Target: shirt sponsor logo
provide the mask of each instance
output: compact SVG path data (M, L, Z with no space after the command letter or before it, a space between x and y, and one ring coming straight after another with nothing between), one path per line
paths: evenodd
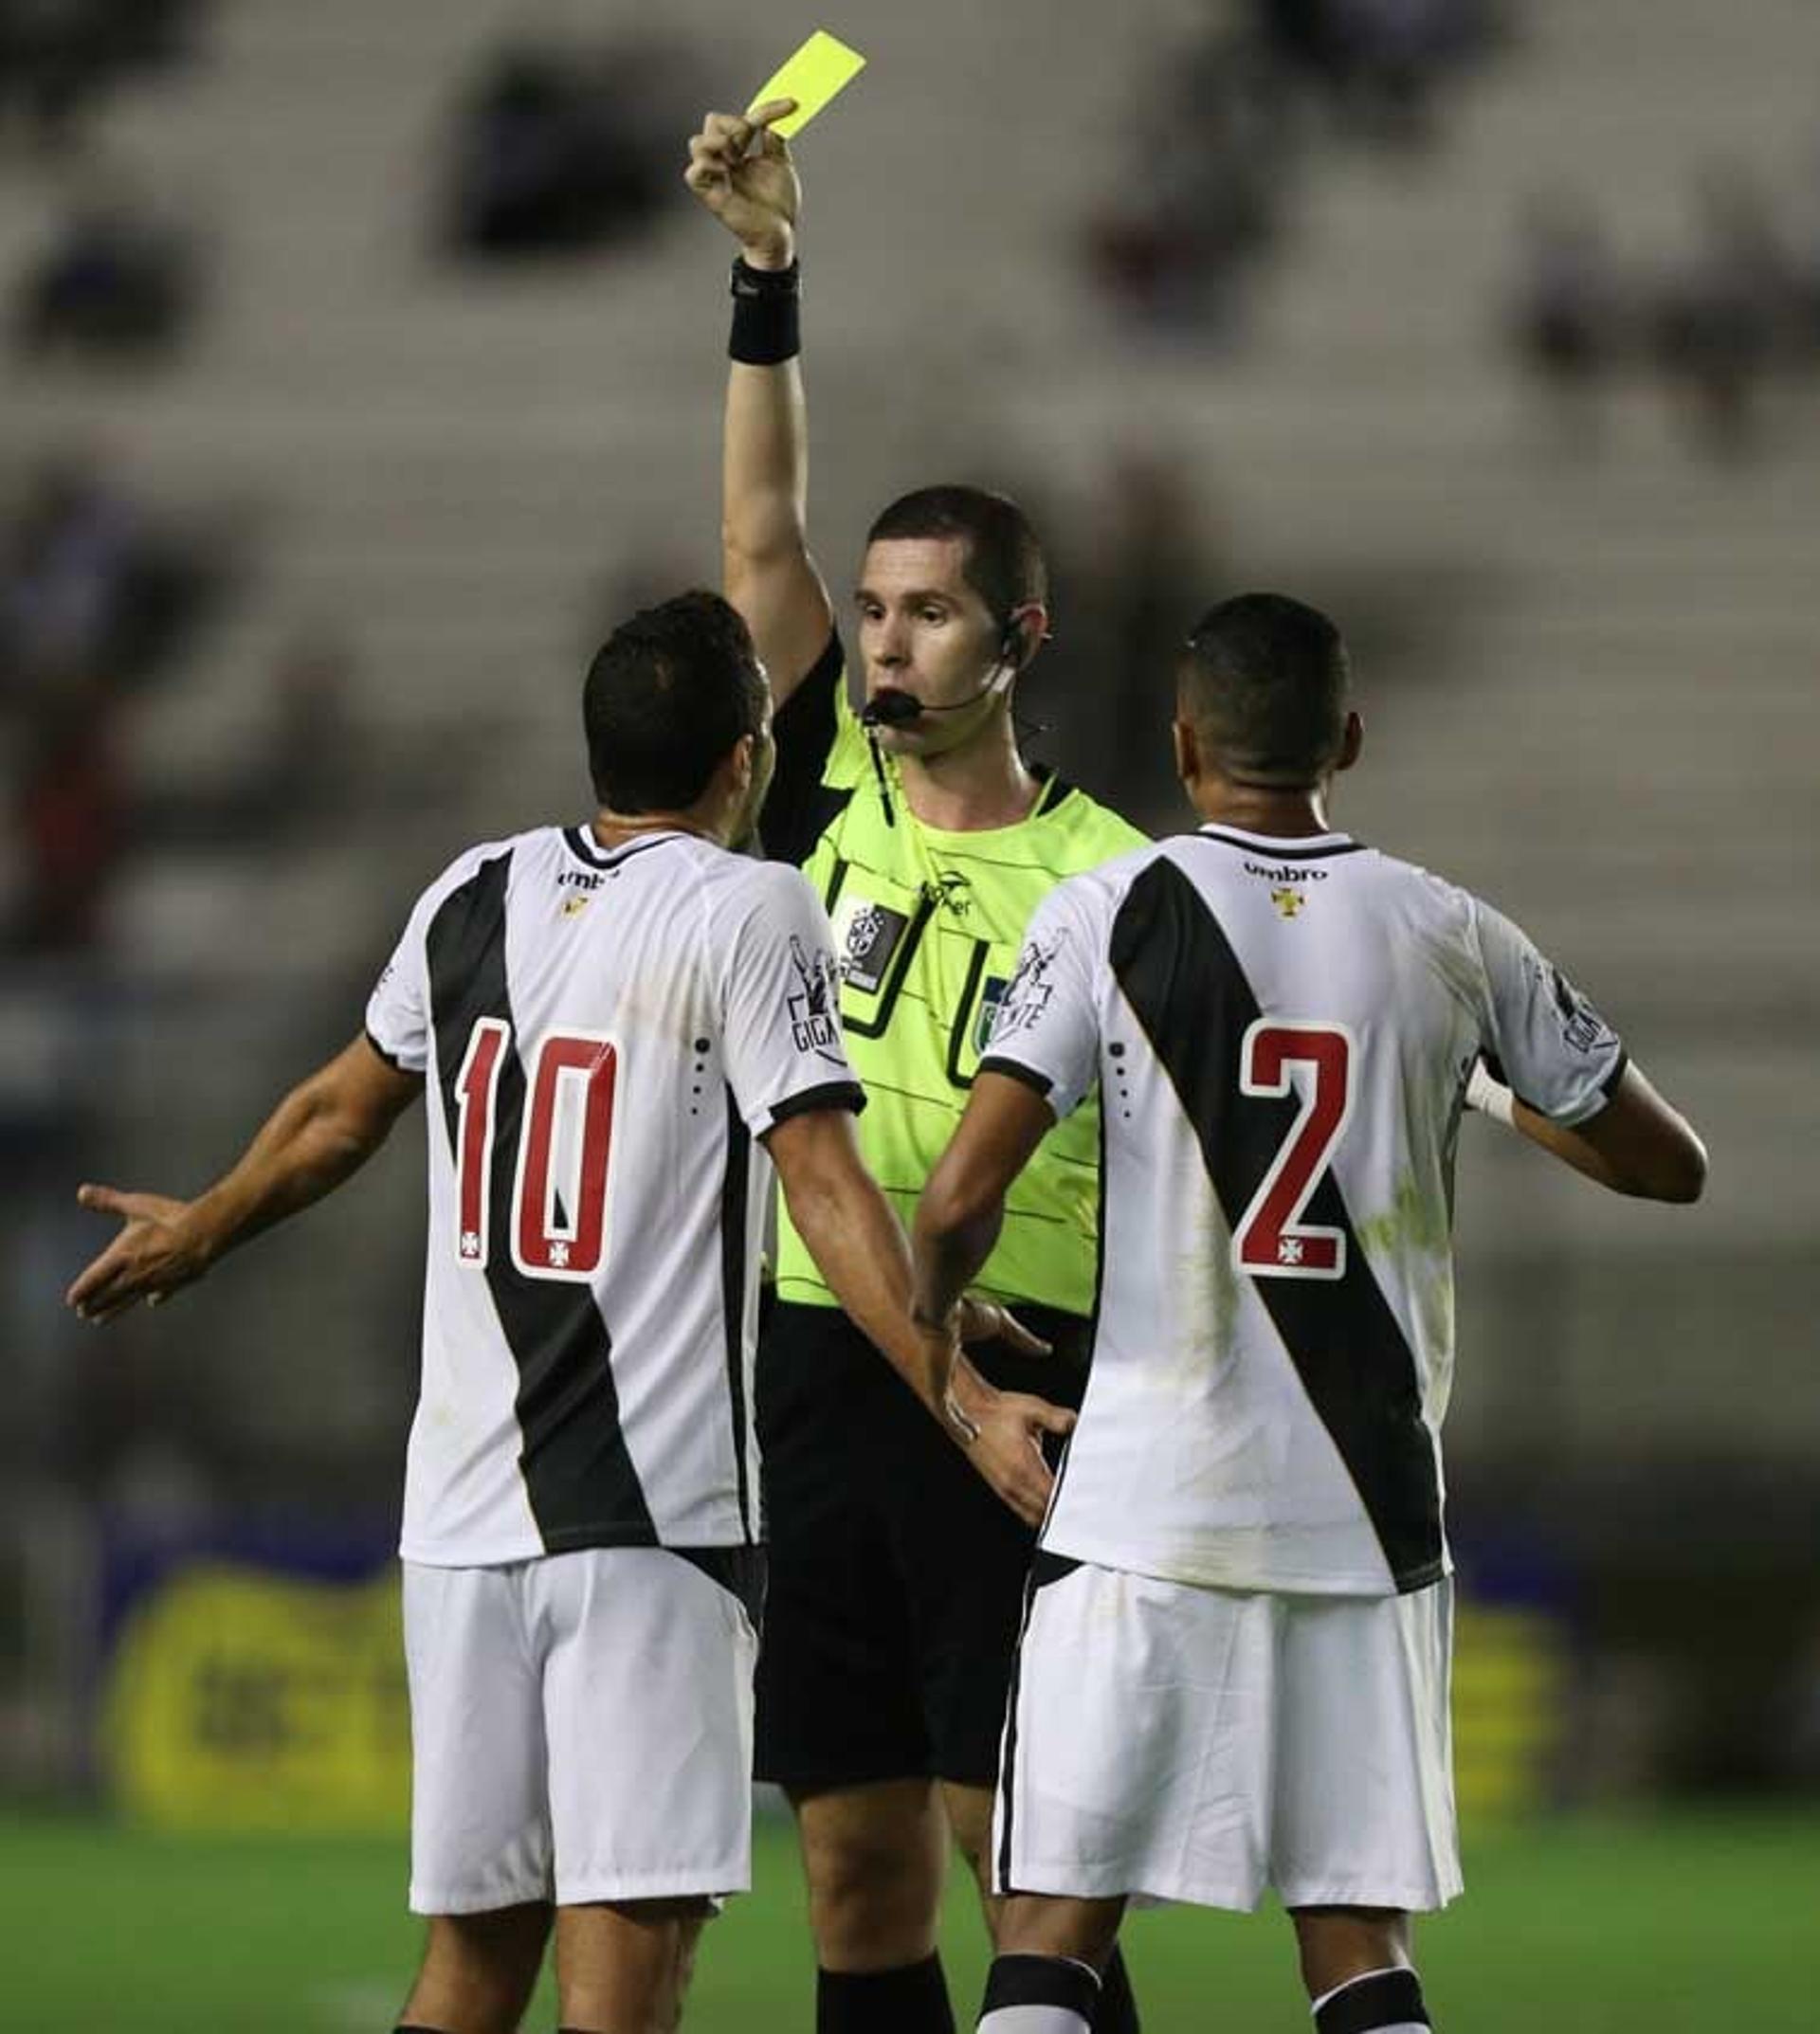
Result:
M833 955L823 949L811 953L793 934L789 946L797 987L787 995L787 1011L794 1045L799 1052L813 1053L833 1064L843 1064L839 1026L835 1010L835 989L838 976Z
M590 892L602 888L608 879L606 874L566 869L558 872L555 878L558 887Z
M1532 982L1546 988L1560 1022L1563 1039L1569 1048L1585 1056L1616 1044L1616 1034L1597 1010L1559 969L1533 953L1525 956L1524 965Z
M908 928L909 919L903 915L858 896L842 901L836 928L841 949L839 966L841 978L847 986L863 993L877 993L885 980L891 961Z
M1550 967L1550 984L1556 1007L1561 1016L1564 1039L1570 1047L1585 1056L1614 1041L1615 1035L1598 1011L1557 968Z

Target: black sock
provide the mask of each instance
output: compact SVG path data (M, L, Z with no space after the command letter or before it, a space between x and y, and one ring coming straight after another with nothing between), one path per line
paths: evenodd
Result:
M1100 1981L1089 1965L1067 1958L1000 1952L991 1966L976 2034L1002 2034L1010 2025L1056 2034L1090 2034L1101 1995Z
M859 1973L817 1970L816 2034L956 2034L943 1970L937 1953L918 1964L881 1971Z
M1406 2029L1424 2029L1430 2025L1416 1972L1408 1967L1374 1971L1347 1983L1327 1995L1315 2008L1314 2017L1317 2034L1401 2034Z
M1102 1972L1100 1998L1091 2023L1096 2034L1141 2034L1141 2025L1127 1969L1119 1947L1116 1944Z

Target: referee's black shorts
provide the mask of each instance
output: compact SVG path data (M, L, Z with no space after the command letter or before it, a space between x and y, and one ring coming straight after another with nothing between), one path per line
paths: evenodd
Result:
M875 1348L836 1309L780 1303L773 1309L759 1346L757 1403L769 1548L769 1587L756 1687L756 1775L802 1794L891 1779L926 1776L983 1788L994 1784L1007 1694L1034 1535L992 1492ZM994 1344L969 1353L992 1383L1077 1407L1084 1382L1085 1322L1076 1317L1019 1305L1017 1317L1057 1347L1053 1358L1026 1358Z

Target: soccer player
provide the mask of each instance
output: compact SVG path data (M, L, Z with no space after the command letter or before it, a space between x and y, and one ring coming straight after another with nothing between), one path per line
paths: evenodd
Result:
M970 1455L931 1434L1026 1516L1038 1516L1050 1480L1031 1436L1069 1423L1049 1405L1004 1400L964 1369L938 1378L907 1314L908 1241L857 1156L851 1117L864 1103L843 1050L828 917L800 874L727 851L749 829L772 763L768 689L743 622L719 596L700 592L640 614L612 634L589 671L583 707L598 815L466 850L423 895L368 1006L366 1033L284 1100L225 1179L190 1203L89 1186L80 1198L125 1226L70 1290L70 1303L95 1321L170 1297L237 1244L323 1196L359 1168L427 1085L429 1205L422 1389L409 1451L401 1553L413 1749L411 1907L430 1917L427 1952L404 2020L437 2034L500 2034L519 2025L554 1919L563 2024L598 2034L640 2034L675 2025L696 1938L714 1899L749 1884L751 1693L761 1581L752 1374L769 1153L807 1246L846 1306L936 1409L951 1389ZM988 1305L981 1332L1010 1332Z
M1410 1911L1442 1906L1460 1889L1449 1755L1450 1562L1443 1526L1439 1429L1453 1370L1450 1190L1461 1106L1483 1054L1506 1069L1518 1127L1618 1191L1676 1202L1699 1197L1706 1162L1699 1138L1645 1080L1596 1011L1507 919L1470 895L1328 826L1328 788L1361 747L1341 639L1326 617L1276 595L1247 595L1213 608L1192 635L1180 670L1174 736L1178 774L1205 825L1059 886L1037 913L958 1134L933 1173L916 1218L916 1302L922 1317L940 1318L992 1248L1013 1181L1046 1135L1098 1084L1105 1127L1104 1240L1090 1384L1041 1536L1009 1712L995 1828L996 1882L1009 1898L980 2034L1083 2034L1128 1898L1249 1909L1271 1885L1292 1915L1318 2034L1416 2034L1430 2024L1410 1955Z
M1140 834L1075 788L1024 762L1012 729L1012 691L1046 634L1047 589L1042 552L1012 502L964 485L925 488L890 505L871 527L854 604L864 709L854 714L829 596L807 548L807 424L799 358L795 224L801 193L786 145L768 129L788 100L748 118L712 114L691 143L687 183L739 243L724 443L724 590L751 625L778 699L778 772L762 824L768 851L800 863L831 911L848 1048L869 1101L859 1131L867 1164L906 1216L958 1117L1031 910L1060 878L1138 844ZM954 2025L935 1941L951 1829L986 1889L992 1789L1031 1531L992 1499L875 1361L788 1219L780 1236L776 1307L760 1348L758 1409L766 1446L772 1586L758 1680L757 1771L784 1786L798 1819L817 1958L820 2034L940 2034ZM1078 1400L1093 1276L1099 1139L1091 1099L1034 1154L979 1283L1053 1342L1058 1354L1041 1366L1002 1346L974 1355L998 1385ZM1098 2025L1113 2034L1138 2025L1117 1965Z

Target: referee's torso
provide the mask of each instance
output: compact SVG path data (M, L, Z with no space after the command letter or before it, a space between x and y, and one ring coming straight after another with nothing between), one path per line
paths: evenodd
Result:
M1062 878L1097 866L1145 839L1121 818L1056 776L1046 776L1034 809L1012 826L955 833L926 826L909 810L890 757L880 758L889 790L889 810L864 734L847 700L841 641L837 636L776 717L777 769L763 822L767 852L800 864L830 914L842 973L842 1009L847 1054L869 1099L858 1128L864 1159L907 1226L920 1190L958 1122L1034 908ZM1003 1232L975 1286L994 1298L1085 1317L1093 1307L1098 1229L1099 1106L1092 1099L1047 1135L1009 1198ZM777 1297L788 1303L830 1307L836 1303L786 1215L780 1218Z

